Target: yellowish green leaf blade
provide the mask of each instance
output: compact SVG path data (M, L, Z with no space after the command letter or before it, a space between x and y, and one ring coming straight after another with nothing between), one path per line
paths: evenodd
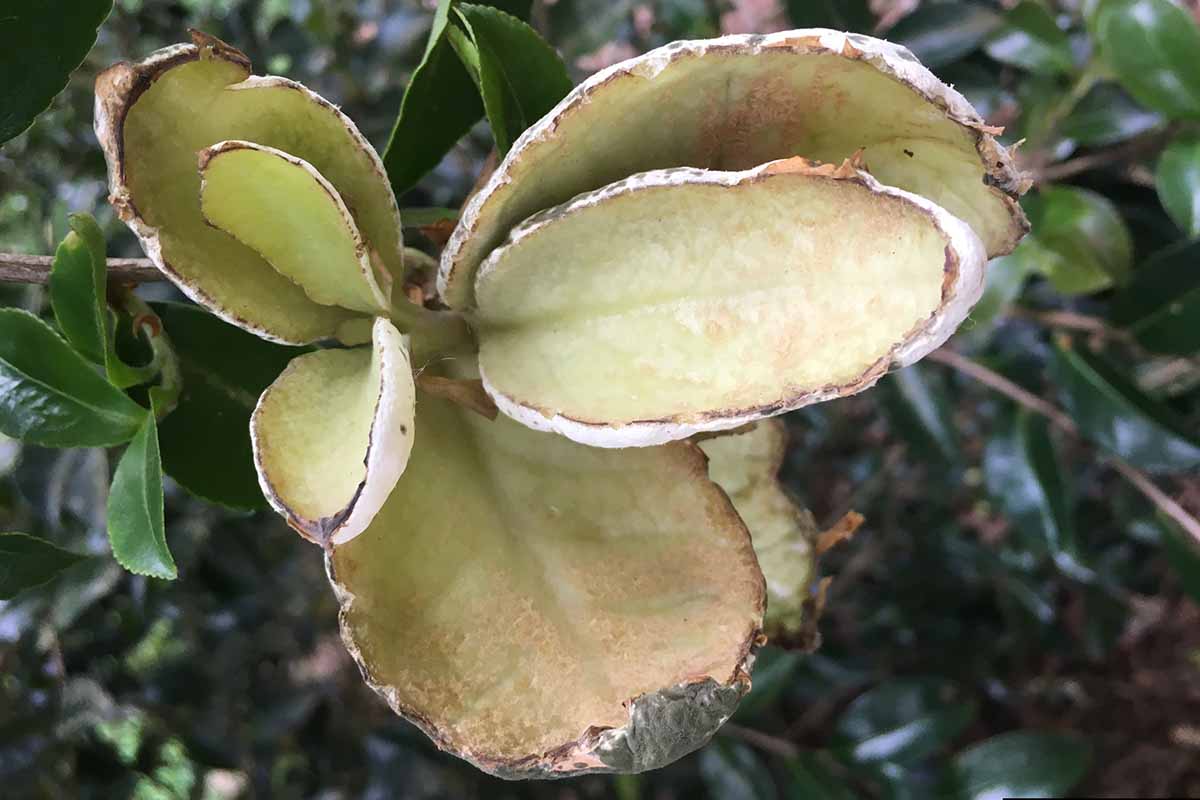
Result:
M584 443L612 447L653 445L705 431L729 429L763 417L869 388L892 366L911 363L946 340L963 319L982 290L983 246L964 223L923 199L880 184L848 164L818 166L797 158L734 174L681 168L641 174L531 218L488 258L478 277L480 360L485 386L503 412L534 428L555 431Z
M273 148L240 141L224 141L200 152L201 211L206 221L259 253L272 267L299 286L315 303L346 308L369 314L387 314L391 299L379 286L366 245L350 212L334 187L310 163Z
M362 532L382 506L406 466L413 443L415 390L406 342L390 322L380 317L373 325L373 349L322 350L297 357L262 396L251 420L251 435L259 481L268 500L302 536L322 545L347 541Z
M535 213L639 172L680 166L740 171L776 159L798 156L837 163L863 147L871 172L882 182L928 197L975 228L991 256L1010 251L1028 227L1015 199L1027 185L989 128L964 98L923 67L904 48L870 37L818 29L675 43L601 71L583 83L520 137L491 178L464 208L458 227L443 253L438 289L451 307L473 306L473 281L478 266L518 223Z
M731 713L748 686L747 669L761 624L763 585L746 530L724 494L707 478L702 453L686 442L650 449L615 451L583 447L556 436L531 431L501 416L494 421L422 392L416 410L422 439L402 479L366 533L333 549L326 563L342 604L343 637L373 688L439 744L492 773L510 777L547 777L594 771L636 772L665 764L700 746Z

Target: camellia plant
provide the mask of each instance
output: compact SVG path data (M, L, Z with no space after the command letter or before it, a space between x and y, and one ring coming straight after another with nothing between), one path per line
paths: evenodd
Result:
M436 292L425 293L424 257L402 245L400 217L384 164L349 120L327 101L283 77L255 77L244 54L207 35L107 71L97 81L96 130L109 163L111 201L156 265L197 303L265 339L294 344L328 343L296 358L259 399L250 428L262 492L298 533L322 547L340 604L344 640L371 686L439 744L498 776L523 777L653 769L696 749L727 719L750 684L750 669L764 630L799 640L811 615L815 526L776 483L784 436L768 416L868 388L890 369L913 362L946 341L979 297L987 258L1009 252L1028 228L1016 200L1024 186L1004 149L966 101L897 45L821 29L673 44L593 75L523 132L466 205L441 256Z

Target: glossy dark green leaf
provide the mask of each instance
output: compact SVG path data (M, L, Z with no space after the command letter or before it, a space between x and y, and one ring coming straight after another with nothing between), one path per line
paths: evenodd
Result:
M126 569L136 574L165 579L177 578L177 570L166 542L164 516L162 467L155 419L151 414L145 421L121 457L114 474L107 505L108 534L114 557Z
M1143 392L1130 380L1102 358L1079 348L1057 347L1052 366L1055 381L1068 412L1084 436L1140 468L1153 472L1190 471L1200 466L1200 442L1170 410Z
M95 42L98 29L111 10L113 0L36 0L32 2L6 2L0 12L0 146L24 131L66 86L70 74L83 60Z
M803 752L786 760L787 776L785 785L785 797L789 800L855 800L856 796L850 786L836 776L822 760L821 753Z
M1074 61L1066 32L1059 28L1050 12L1034 0L1023 0L1005 15L1003 27L989 39L985 47L987 54L997 61L1039 73L1052 75L1070 72L1074 67Z
M954 685L944 680L929 678L898 678L882 684L859 696L843 713L836 723L833 741L838 751L850 761L862 764L881 762L911 763L922 759L949 745L975 719L975 704L957 699Z
M1065 796L1086 775L1091 759L1090 748L1085 741L1073 736L1026 731L1018 731L993 737L962 751L953 759L946 797L956 800L995 800L1008 797L1052 798Z
M1170 567L1177 577L1183 589L1195 602L1200 603L1200 545L1193 541L1172 522L1164 520L1159 523L1162 529L1162 548Z
M734 721L745 722L753 719L764 711L774 706L782 692L787 688L803 658L800 652L790 652L771 645L762 649L756 658L751 692L740 703L734 717Z
M477 78L485 109L500 156L504 155L518 136L530 125L549 111L570 91L572 84L564 64L553 49L529 26L512 15L488 6L462 3L454 8L474 47L470 56L462 44L455 44L455 49Z
M950 464L957 463L961 455L953 423L951 409L942 385L919 365L914 365L889 374L880 384L889 417L901 436L914 445L923 456Z
M250 417L259 397L293 357L307 350L269 343L228 324L197 306L174 303L153 304L172 342L182 373L183 387L177 408L160 422L159 433L164 471L193 494L230 507L247 510L265 507L254 466L249 434Z
M774 783L765 765L753 750L745 744L718 737L701 751L699 759L699 771L709 791L711 797L723 800L772 800L778 796Z
M1145 108L1132 99L1128 93L1112 82L1104 82L1093 87L1074 108L1058 128L1059 134L1081 146L1096 147L1114 144L1163 126L1166 120L1160 113Z
M474 81L454 51L446 35L450 0L440 0L424 57L413 74L404 95L398 117L383 155L384 163L395 194L399 198L437 165L446 154L483 116L484 108Z
M986 267L984 291L979 301L971 311L967 321L956 334L956 340L969 350L974 350L986 345L998 325L1008 313L1012 305L1020 296L1028 277L1037 270L1030 262L1030 251L1023 247L1024 240L1013 253L991 260Z
M874 28L876 20L869 7L868 0L787 0L786 9L793 27L798 28L818 27L869 34Z
M887 39L908 47L921 62L932 69L946 66L974 51L1003 24L1003 17L987 6L973 2L922 3L914 12L904 18L887 33Z
M1168 0L1101 0L1095 13L1092 26L1104 59L1109 64L1119 80L1140 103L1176 118L1200 118L1200 28L1188 12Z
M0 432L32 444L54 447L84 447L117 445L130 440L145 420L147 412L112 385L43 321L25 311L8 308L0 310Z
M87 557L64 549L48 541L22 533L7 532L0 534L0 600L10 600L22 591L47 583L61 572Z
M1160 200L1170 216L1188 237L1200 237L1200 138L1181 138L1172 142L1162 153L1156 171L1156 185Z
M1200 349L1200 240L1179 243L1155 254L1136 270L1129 285L1114 298L1111 308L1111 319L1117 325L1128 328L1143 346L1155 352L1183 355L1189 355Z
M1028 250L1024 255L1031 267L1045 275L1058 291L1067 294L1079 294L1095 292L1124 281L1130 273L1133 253L1132 240L1128 228L1113 204L1106 197L1090 190L1069 186L1052 186L1028 196L1023 203L1031 222L1033 233L1019 246Z

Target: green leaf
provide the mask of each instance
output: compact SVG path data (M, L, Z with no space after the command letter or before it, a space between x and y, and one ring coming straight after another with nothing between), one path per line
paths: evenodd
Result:
M107 504L108 534L114 557L126 569L136 574L165 579L177 578L177 570L166 543L165 532L161 462L154 414L147 417L121 458L115 472Z
M760 651L755 662L751 692L744 698L735 713L734 720L738 722L744 722L752 719L775 705L776 701L789 684L803 657L800 652L790 652L774 646L767 646Z
M439 163L445 155L483 115L484 109L472 77L456 55L446 34L450 0L440 0L424 57L413 74L402 101L400 111L383 156L383 160L395 194L398 199Z
M951 464L957 463L961 458L957 436L952 424L951 410L942 385L937 382L918 364L889 374L880 384L889 416L901 435L916 446L923 457Z
M1181 138L1172 142L1162 153L1156 171L1156 186L1161 201L1170 216L1188 237L1200 237L1200 138Z
M1027 197L1023 203L1034 232L1018 248L1027 250L1022 255L1033 269L1045 275L1059 292L1066 294L1092 293L1124 281L1130 272L1133 253L1132 241L1128 228L1113 204L1104 196L1090 190L1068 186L1051 186Z
M863 764L882 762L911 763L921 760L949 745L976 718L975 704L957 699L955 685L945 680L933 678L900 678L884 683L859 696L845 711L835 724L834 743L840 755L853 762Z
M1163 519L1160 523L1162 530L1162 548L1169 564L1178 578L1183 589L1195 602L1200 603L1200 547L1183 533L1174 523Z
M1047 552L1058 560L1065 556L1068 564L1073 564L1077 550L1071 500L1062 469L1057 460L1048 425L1044 418L1023 410L1002 420L1000 430L989 439L984 456L985 481L990 494L1024 538L1038 550Z
M931 69L947 66L972 52L1002 25L1003 17L985 5L971 2L924 3L893 27L887 34L888 39L909 48L920 61Z
M1155 254L1135 272L1131 283L1113 299L1110 313L1113 323L1129 329L1143 346L1155 352L1188 355L1200 349L1200 240L1178 243Z
M1058 127L1058 133L1063 137L1083 146L1096 147L1117 143L1162 126L1164 122L1163 116L1140 105L1115 83L1105 82L1094 86L1074 108Z
M290 347L267 342L223 321L197 306L177 303L157 303L153 305L170 337L181 367L183 388L177 408L160 422L159 435L164 471L193 494L229 507L248 510L266 507L254 466L249 434L250 416L261 394L295 356L310 351L306 348Z
M132 438L146 418L146 410L135 403L106 380L45 323L30 313L17 309L0 309L0 432L32 444L54 447L94 447L121 444Z
M793 758L787 759L787 771L786 796L791 800L854 800L856 796L850 787L834 775L822 761L820 753L804 752Z
M699 772L709 791L710 796L722 800L772 800L778 796L769 771L754 751L748 745L723 739L716 739L700 753Z
M1068 413L1086 437L1138 467L1153 472L1164 472L1190 470L1200 466L1200 444L1171 410L1145 394L1131 381L1098 356L1077 348L1058 347L1051 368Z
M1148 107L1178 118L1200 118L1200 30L1190 14L1169 0L1101 0L1093 18L1095 37L1105 59L1119 80L1139 102Z
M62 571L87 558L87 556L69 551L43 539L17 532L0 533L0 600L10 600L22 591L47 583Z
M993 259L987 264L984 290L980 300L973 308L967 321L956 334L957 339L969 350L978 349L987 343L999 322L1007 315L1009 309L1021 294L1029 275L1036 271L1031 258L1035 254L1019 245L1013 253Z
M988 41L985 50L989 56L998 61L1038 73L1053 75L1070 72L1074 67L1074 60L1066 32L1059 28L1053 16L1040 4L1031 0L1023 0L1006 14L1004 27Z
M38 0L34 2L7 2L0 14L0 145L23 132L66 86L70 74L83 60L95 42L98 28L112 9L112 0Z
M556 105L573 87L565 65L554 50L532 28L513 16L491 7L461 3L454 7L474 47L473 52L456 43L454 48L475 73L499 154L503 156L522 132Z
M953 759L947 797L956 800L994 800L1005 797L1059 797L1070 791L1086 774L1091 761L1090 748L1086 742L1076 737L1058 734L1023 731L1018 731L993 737L962 751Z
M787 0L786 7L792 26L796 28L818 27L869 34L873 29L876 23L875 17L870 10L867 0Z

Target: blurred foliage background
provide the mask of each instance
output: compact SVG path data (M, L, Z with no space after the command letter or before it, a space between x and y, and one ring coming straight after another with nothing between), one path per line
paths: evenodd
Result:
M365 688L337 639L334 604L316 548L304 546L272 513L238 514L205 503L168 484L167 531L182 577L170 584L126 574L105 555L104 494L111 466L105 451L48 451L0 439L0 530L22 530L97 556L0 606L0 793L7 797L229 798L248 797L836 798L993 798L1007 795L1200 796L1200 552L1171 518L1200 513L1200 9L1167 0L960 1L956 0L537 0L531 19L579 76L676 38L818 25L873 33L904 43L1014 141L1035 186L1024 202L1035 231L1015 253L990 265L986 298L948 348L868 393L791 413L787 484L827 523L853 507L867 516L863 530L821 563L834 578L816 655L764 650L749 698L709 747L656 774L505 785L436 750ZM212 32L246 50L260 71L287 74L339 103L381 150L428 29L431 11L414 0L119 0L92 53L47 114L0 152L0 250L52 253L73 210L95 212L111 237L110 255L141 255L105 204L104 162L91 129L91 82L102 67L186 38L188 26ZM456 206L474 182L491 140L480 125L400 205ZM4 285L0 303L44 310L41 287Z

